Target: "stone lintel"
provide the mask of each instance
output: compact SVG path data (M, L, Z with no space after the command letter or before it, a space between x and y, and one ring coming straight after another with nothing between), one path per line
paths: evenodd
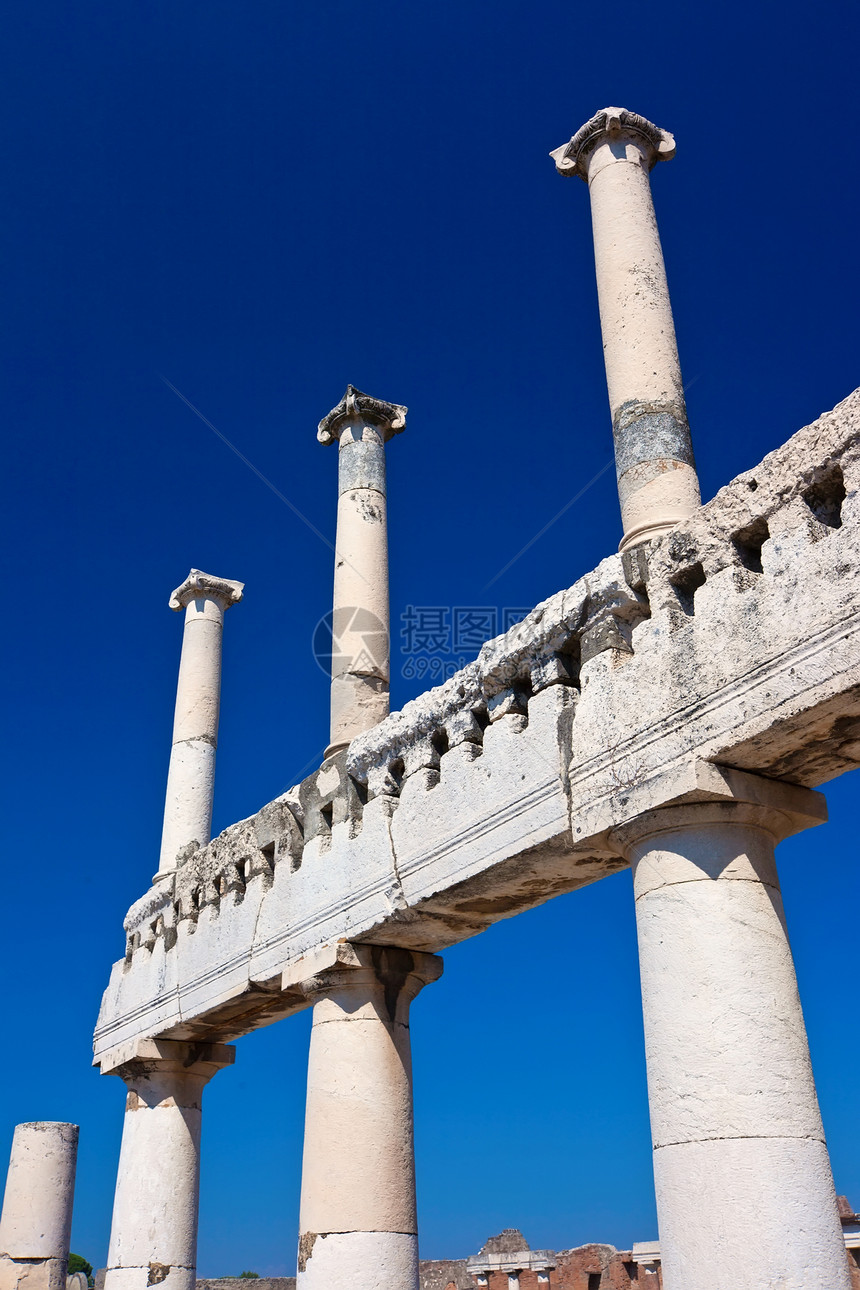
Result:
M350 384L340 402L319 423L317 435L318 441L326 445L339 440L345 426L363 423L373 425L379 430L384 441L405 429L408 407L373 398Z
M565 176L577 176L588 181L588 160L594 148L604 139L617 140L627 137L646 145L649 170L658 160L671 159L676 153L674 137L642 116L623 108L608 107L599 111L576 132L568 143L550 152L559 173Z
M511 1252L483 1252L468 1259L466 1265L469 1275L489 1274L495 1272L520 1272L529 1271L540 1272L554 1270L557 1266L557 1257L554 1251L546 1250L526 1250Z
M282 973L281 988L283 992L305 996L319 986L320 980L334 973L355 971L362 969L376 970L376 961L380 950L388 947L346 941L342 940L319 948L291 963ZM411 955L412 963L409 974L418 977L423 986L440 978L443 971L443 960L438 955L403 949L402 953Z
M235 1058L235 1048L229 1045L213 1042L200 1043L153 1038L137 1037L118 1046L95 1060L93 1064L99 1066L102 1074L120 1073L132 1063L178 1063L189 1069L198 1063L218 1068L233 1065Z
M172 592L168 603L171 609L178 611L186 607L191 600L202 597L220 600L225 610L242 600L245 583L217 577L192 568L186 580Z
M634 1262L647 1268L655 1268L661 1263L660 1247L658 1241L634 1242L632 1249L632 1256Z

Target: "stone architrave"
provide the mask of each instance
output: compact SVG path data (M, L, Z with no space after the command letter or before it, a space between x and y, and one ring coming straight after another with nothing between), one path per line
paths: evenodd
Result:
M178 854L191 844L203 847L210 839L220 702L223 620L225 611L243 598L244 583L218 578L192 568L186 581L172 593L168 605L175 611L185 610L185 617L158 875L165 876L175 871Z
M696 801L654 809L615 830L610 839L633 865L654 1163L664 1290L760 1290L764 1287L794 1286L809 1290L850 1290L851 1285L832 1174L818 1104L774 857L775 842L827 818L823 795L807 789L732 770L721 778L731 786L735 800Z
M309 1058L302 1178L298 1272L298 1290L379 1290L384 1287L418 1290L418 1249L413 1136L412 1080L409 1023L409 1005L424 985L439 978L443 963L437 956L386 946L338 944L336 964L304 978L310 965L299 962L284 978L283 989L299 987L315 1003Z
M65 1290L71 1228L79 1129L77 1125L59 1122L30 1122L15 1127L0 1225L0 1290Z
M637 114L613 106L600 111L575 134L569 143L551 153L560 174L586 179L590 195L599 304L624 534L620 549L657 537L691 514L700 500L664 262L648 176L655 162L675 156L674 137Z
M196 1282L196 1252L198 1217L202 1090L216 1072L234 1062L235 1049L225 1044L143 1039L101 1061L102 1074L119 1074L128 1088L104 1290L143 1290L163 1283L166 1290L194 1290Z
M405 429L407 408L375 399L349 385L343 399L319 424L317 438L322 444L339 443L339 486L332 625L331 704L330 744L326 757L344 749L354 737L375 725L389 714L390 648L388 555L385 446L389 438Z

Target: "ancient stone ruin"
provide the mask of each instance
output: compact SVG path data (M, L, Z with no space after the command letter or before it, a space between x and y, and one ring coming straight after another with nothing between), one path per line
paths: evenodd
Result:
M339 476L330 747L319 771L210 840L223 619L243 585L194 571L169 601L186 615L161 857L152 887L127 912L125 956L114 965L95 1031L95 1063L129 1088L105 1290L194 1290L201 1106L204 1085L234 1058L233 1039L312 1007L298 1261L299 1290L419 1290L408 1009L418 992L439 977L445 948L523 910L630 866L634 879L659 1230L639 1284L660 1273L665 1290L849 1290L853 1277L820 1118L773 851L782 838L827 820L821 785L860 764L860 390L701 505L663 260L649 186L653 165L675 154L672 136L626 109L604 109L553 154L559 173L586 180L591 200L597 277L623 528L620 549L482 648L475 663L390 715L385 465L386 442L405 427L407 410L352 388L319 425L320 441L338 444ZM487 1249L472 1281L496 1287L496 1274L550 1285L552 1251L510 1270L522 1253ZM583 1290L617 1285L608 1260L584 1274ZM34 1246L5 1241L3 1258L33 1257ZM62 1206L61 1188L42 1195L42 1207Z

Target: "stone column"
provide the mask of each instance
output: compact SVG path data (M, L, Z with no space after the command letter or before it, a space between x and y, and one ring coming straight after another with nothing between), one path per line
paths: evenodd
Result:
M309 1060L301 1199L298 1283L301 1290L393 1290L418 1290L418 1254L414 1163L409 1006L422 987L440 976L443 964L438 957L391 947L338 945L341 963L302 983L301 989L315 1001Z
M766 1287L796 1287L801 1290L849 1290L850 1280L774 858L774 842L827 816L820 793L730 771L736 800L697 802L655 809L615 832L614 841L633 866L656 1189L664 1290L762 1290Z
M0 1227L0 1290L64 1290L68 1263L79 1129L77 1125L57 1122L33 1122L15 1126Z
M374 399L349 385L342 401L320 422L317 437L324 444L339 442L339 483L332 628L331 727L327 757L341 751L357 735L388 716L390 672L388 560L385 455L385 442L404 429L407 408Z
M169 767L158 878L174 871L179 852L191 842L203 847L210 838L220 700L223 617L228 608L242 599L243 583L213 577L193 568L185 582L173 592L168 603L174 611L186 610L178 683L170 763Z
M235 1049L227 1045L141 1039L130 1054L118 1053L113 1063L102 1062L102 1073L119 1074L128 1090L104 1290L143 1290L163 1282L167 1290L194 1290L196 1279L196 1253L198 1214L202 1089L211 1077L234 1060Z
M657 161L675 156L674 137L638 115L621 108L606 108L581 127L569 143L551 153L561 175L577 175L588 182L591 203L597 284L624 535L620 549L660 536L698 507L700 500L662 250L651 196L649 172Z

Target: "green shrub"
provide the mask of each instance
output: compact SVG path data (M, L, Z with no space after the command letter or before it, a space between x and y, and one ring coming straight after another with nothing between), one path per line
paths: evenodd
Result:
M67 1270L69 1274L82 1272L86 1275L90 1288L94 1285L92 1264L79 1255L71 1252L69 1256Z

